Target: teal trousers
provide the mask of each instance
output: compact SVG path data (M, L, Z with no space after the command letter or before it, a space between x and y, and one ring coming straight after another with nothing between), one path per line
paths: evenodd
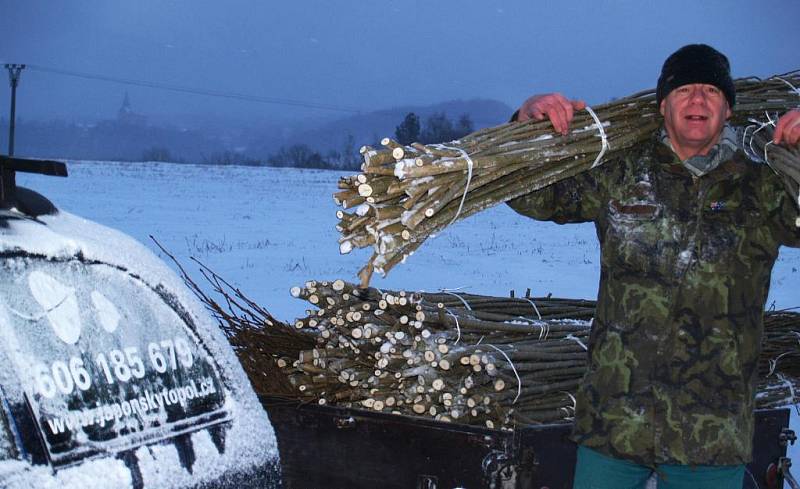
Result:
M661 465L654 468L639 465L625 460L609 457L591 449L580 446L578 452L573 489L645 489L648 480L655 471L658 479L658 489L742 489L745 465L728 466L707 466Z

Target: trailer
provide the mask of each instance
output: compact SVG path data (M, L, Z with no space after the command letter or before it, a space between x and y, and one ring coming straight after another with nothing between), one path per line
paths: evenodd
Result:
M271 396L259 395L260 402L269 414L277 437L285 489L333 488L368 489L379 487L389 489L571 489L576 458L576 445L568 439L571 427L568 423L529 426L511 431L486 428L371 411L300 403ZM787 446L795 441L795 435L789 428L789 408L756 410L754 437L754 460L748 464L743 489L775 489L783 487L784 477L789 488L798 488L789 471L791 463L786 456Z

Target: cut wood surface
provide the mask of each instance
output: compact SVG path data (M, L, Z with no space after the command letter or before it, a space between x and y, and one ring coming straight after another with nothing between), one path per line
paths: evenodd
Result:
M290 290L291 295L312 305L305 316L288 325L272 317L269 312L206 267L201 271L222 299L218 302L204 293L179 265L185 281L221 324L257 393L305 402L431 418L436 420L504 429L533 424L570 422L574 413L576 389L586 369L588 340L595 301L541 297L497 297L449 291L430 293L362 288L344 281L311 281ZM766 313L756 404L760 409L796 403L800 367L800 312L772 311Z
M531 192L613 160L626 150L651 138L662 123L653 91L646 91L577 113L567 136L555 135L549 121L531 121L507 124L477 131L458 140L442 144L423 145L416 143L404 146L386 137L382 149L362 147L362 173L342 178L333 200L345 210L337 212L340 253L348 253L357 248L372 247L374 253L358 274L362 286L367 286L374 272L385 274L412 254L428 238L455 222L488 208ZM742 128L748 127L742 143L754 155L764 155L766 127L782 112L800 106L800 93L792 87L800 87L800 71L762 80L750 78L736 80L737 98L732 123ZM800 179L800 158L796 152L772 145L768 147L768 161L787 183L788 188L797 195Z

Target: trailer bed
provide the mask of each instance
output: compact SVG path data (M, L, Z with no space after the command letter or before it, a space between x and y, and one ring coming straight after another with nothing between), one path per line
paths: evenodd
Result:
M397 488L440 489L464 488L517 489L528 488L571 489L577 446L568 439L570 424L541 425L506 431L365 410L302 404L269 396L260 396L262 404L268 412L278 439L285 489L336 488ZM747 476L743 489L772 489L767 480L768 469L786 454L786 442L781 437L789 422L789 409L771 409L756 411L753 462L747 466L752 477Z

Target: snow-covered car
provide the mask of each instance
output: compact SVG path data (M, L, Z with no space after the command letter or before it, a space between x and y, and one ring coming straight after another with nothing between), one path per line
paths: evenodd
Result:
M0 422L0 487L27 488L280 487L279 458L273 429L223 334L181 280L149 250L124 234L57 209L46 198L35 192L14 186L14 170L66 175L57 162L36 162L0 157L3 202L0 208Z

